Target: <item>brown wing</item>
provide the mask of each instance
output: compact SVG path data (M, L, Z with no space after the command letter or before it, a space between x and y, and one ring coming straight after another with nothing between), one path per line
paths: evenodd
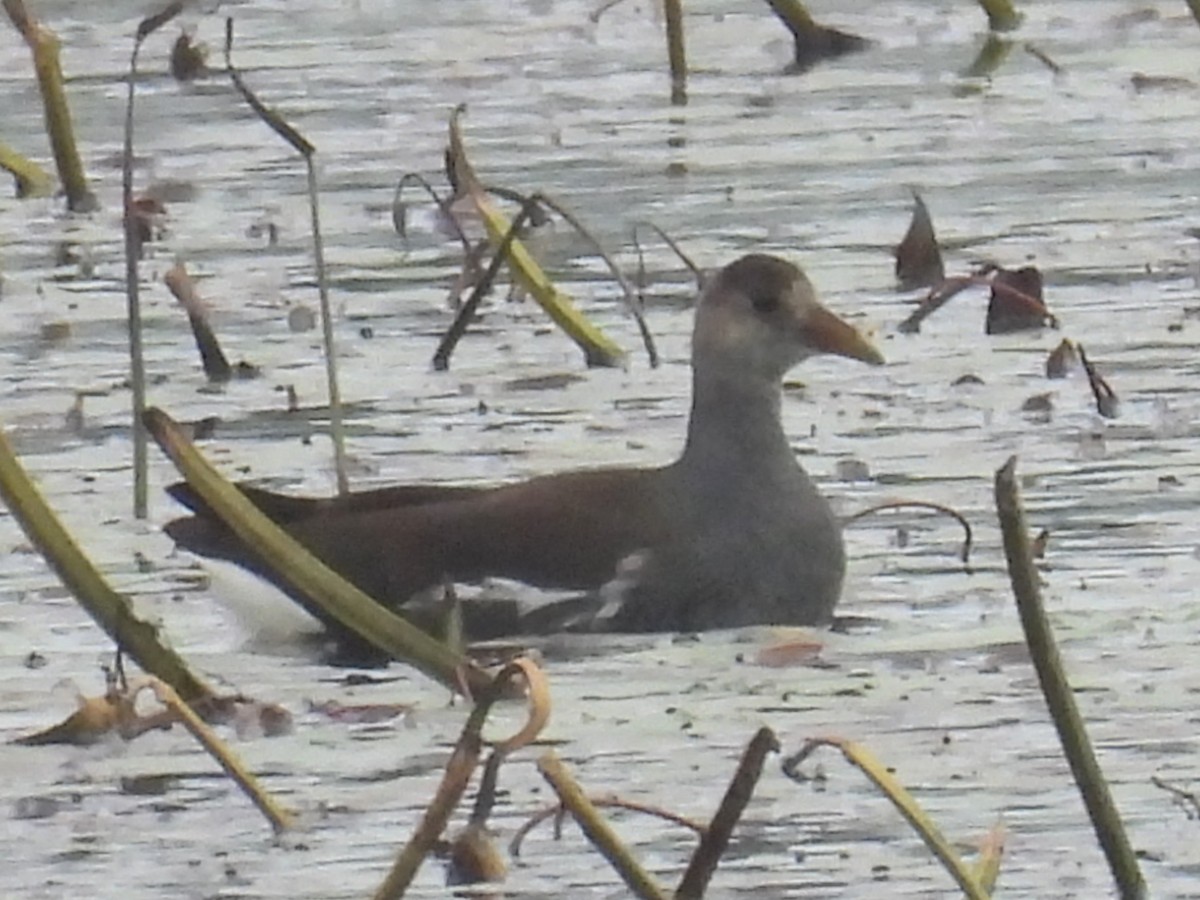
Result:
M541 587L594 589L611 579L620 560L634 551L659 544L669 534L669 506L660 469L609 469L558 474L495 488L401 486L328 499L293 498L254 488L242 488L249 498L318 557L380 602L393 606L402 605L416 592L449 580L472 581L489 576L508 577ZM254 552L229 532L189 490L176 487L171 493L196 511L196 515L171 521L166 530L180 545L199 554L228 559L285 587L281 580L266 570Z

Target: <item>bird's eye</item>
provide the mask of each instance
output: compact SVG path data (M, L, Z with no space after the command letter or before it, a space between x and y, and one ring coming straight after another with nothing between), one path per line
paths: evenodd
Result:
M766 292L758 291L750 294L750 300L753 307L757 312L765 314L773 313L779 308L780 302L780 295L776 292Z

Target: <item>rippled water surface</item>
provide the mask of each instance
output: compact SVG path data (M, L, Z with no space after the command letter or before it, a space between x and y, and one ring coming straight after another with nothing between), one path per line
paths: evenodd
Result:
M850 567L842 611L878 622L864 632L822 636L827 667L770 669L751 664L764 633L645 639L602 655L548 654L555 709L548 736L587 786L708 818L753 730L769 723L790 748L818 733L851 736L874 749L964 848L1000 819L1010 830L999 893L1006 897L1105 897L1111 885L1023 652L992 509L992 472L1016 452L1032 526L1052 532L1043 570L1047 600L1092 736L1158 897L1200 896L1198 827L1150 777L1193 789L1200 774L1198 626L1197 295L1200 87L1134 91L1131 75L1194 77L1200 34L1182 2L1023 2L1028 17L1008 61L989 81L961 77L982 41L980 9L970 1L813 3L823 21L876 39L872 51L788 77L789 42L763 3L687 3L692 102L670 108L660 26L651 4L628 0L592 24L589 4L569 0L296 2L223 4L237 22L236 60L251 85L318 145L325 230L356 486L407 480L495 481L579 465L667 461L678 449L686 408L689 279L665 249L649 247L649 321L665 360L655 371L635 352L628 370L585 371L579 353L533 305L493 302L444 375L429 368L458 257L421 209L407 248L391 229L391 190L404 171L438 176L448 111L465 101L468 148L487 181L551 193L572 207L632 270L631 224L653 218L706 267L755 248L802 262L832 307L875 332L890 364L874 370L833 358L806 363L785 401L786 425L807 466L844 513L900 496L954 505L977 526L970 572L957 561L959 532L940 518L872 518L847 532ZM430 797L463 716L439 688L397 666L384 686L345 688L341 673L294 655L258 652L157 527L178 512L158 489L174 472L154 450L152 523L131 520L119 156L127 60L141 5L42 2L34 6L61 35L76 125L101 211L68 217L60 201L0 199L0 419L26 465L89 553L206 676L295 712L292 735L235 744L269 787L302 812L308 828L282 844L180 730L87 750L0 748L0 894L11 897L361 897L371 892ZM322 416L286 417L285 385L309 408L322 405L324 372L315 333L289 330L288 312L315 304L303 167L217 76L183 87L164 74L174 25L147 43L137 97L139 180L190 184L142 266L151 400L184 420L221 417L204 451L232 477L270 478L315 493L333 489ZM820 790L795 786L770 765L713 885L713 896L948 896L952 885L895 812L838 759L829 756ZM1084 380L1045 381L1042 361L1061 333L985 337L981 295L960 296L912 336L896 333L914 297L895 293L889 251L907 225L910 185L925 194L955 273L985 259L1043 268L1049 304L1122 396L1120 419L1098 419ZM94 694L111 648L4 515L0 530L0 738L17 737L67 713L73 684ZM535 831L509 881L514 896L622 896L618 881L571 828L560 843ZM160 279L177 254L197 276L229 355L262 366L264 377L207 393L187 325ZM597 323L632 350L638 337L599 261L563 227L539 241L542 259ZM27 50L7 27L0 32L0 139L39 159L48 158ZM691 837L655 820L617 815L617 827L650 867L672 884L690 854ZM528 750L505 768L494 824L505 840L548 797ZM309 710L309 701L416 703L404 724L347 726ZM123 790L123 778L173 774L158 796ZM186 17L209 44L221 44L220 15ZM444 896L439 867L427 864L414 894ZM1050 391L1050 415L1022 413L1024 400ZM83 391L83 428L69 428L64 414ZM1023 49L1028 40L1063 68L1057 76Z

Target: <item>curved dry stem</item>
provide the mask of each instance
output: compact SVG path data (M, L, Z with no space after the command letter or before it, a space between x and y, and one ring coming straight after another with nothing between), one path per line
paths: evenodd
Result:
M1051 327L1058 328L1060 323L1043 302L1009 285L994 279L993 275L997 270L995 266L989 266L980 271L964 276L949 276L940 284L933 287L909 317L899 324L898 329L901 333L916 333L925 319L967 288L973 286L984 286L990 288L996 293L1022 304L1030 313L1042 316Z
M680 261L691 271L697 282L697 289L702 288L705 280L704 273L681 248L679 244L654 222L647 220L643 220L633 223L632 237L638 257L638 278L639 288L644 287L645 277L644 256L641 242L639 238L639 228L648 228L655 232L658 236L675 254ZM640 289L637 297L644 303L644 297Z
M410 184L416 184L424 189L454 230L456 238L460 241L466 254L471 255L471 243L458 221L451 211L451 200L442 197L424 176L419 173L410 172L401 177L393 193L392 208L392 219L394 230L402 239L407 240L406 217L406 209L403 203L403 190Z
M603 14L625 1L623 0L605 0L600 5L589 14L588 19L594 24L598 23Z
M819 747L831 747L840 751L846 760L861 771L886 797L913 828L963 892L971 900L988 900L988 894L979 883L974 874L907 790L893 774L863 746L835 735L808 739L799 751L786 758L782 765L783 773L791 779L803 783L809 779L798 767Z
M330 438L333 446L335 475L339 495L349 494L348 462L345 447L344 418L339 385L331 306L329 296L319 211L319 193L315 159L316 147L279 114L261 102L244 82L239 72L232 64L233 18L227 17L224 52L227 70L238 92L259 118L305 158L315 270L321 315L329 409Z
M660 807L635 801L627 800L610 794L588 798L592 805L598 808L617 808L649 815L682 826L703 837L707 830L707 825ZM561 802L548 805L539 810L523 823L510 841L508 848L510 855L516 858L520 856L521 847L526 837L539 825L546 820L562 816L567 811Z
M606 250L581 220L562 204L547 194L537 192L532 197L557 213L585 239L604 262L622 290L627 308L637 323L652 368L657 368L660 361L654 341L643 315L641 298Z
M644 900L665 900L669 895L640 864L596 809L562 762L553 751L548 751L538 761L538 770L549 783L590 841L609 862L635 896Z
M871 506L843 518L841 523L844 528L868 516L888 510L904 508L921 508L931 510L954 519L960 524L964 532L964 540L960 556L963 563L967 565L973 542L973 532L969 522L964 515L951 507L931 501L898 500L886 502Z
M781 751L779 741L771 729L765 726L760 728L748 744L720 805L693 854L675 893L676 900L702 900L735 828L750 800L760 777L768 754Z
M532 743L540 734L548 722L551 709L548 682L540 667L527 657L520 657L505 665L496 675L488 691L493 695L488 701L488 705L503 694L519 675L525 682L528 714L525 724L512 736L502 741L490 741L497 751L510 754Z

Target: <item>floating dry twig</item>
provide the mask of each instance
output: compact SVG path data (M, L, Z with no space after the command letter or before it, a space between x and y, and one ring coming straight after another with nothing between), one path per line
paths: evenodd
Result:
M1025 323L1039 322L1050 327L1059 328L1058 320L1039 298L1026 293L1014 284L1012 278L996 278L996 273L1008 271L990 264L975 273L964 276L950 276L930 291L909 317L898 325L900 333L917 333L923 321L960 293L972 286L985 286L990 288L989 309L996 298L1002 298L1007 305L999 310L1014 315L1019 311ZM986 333L995 333L986 329L990 326L985 323ZM1000 327L999 322L991 327ZM1040 274L1037 281L1040 286Z
M1031 42L1024 42L1022 46L1025 51L1044 65L1056 76L1063 75L1064 69L1060 65L1047 54Z
M239 93L259 118L297 151L305 160L307 175L316 277L321 311L330 417L330 435L334 450L336 479L339 494L349 493L344 427L344 416L338 380L336 350L320 224L318 187L315 160L316 147L272 109L263 104L245 83L232 61L233 21L231 17L226 19L226 30L224 51L226 66L232 81Z
M767 756L780 750L779 740L771 729L763 726L750 741L720 805L693 854L674 896L678 900L701 900L727 846L733 830L749 802L759 779Z
M554 751L547 751L538 761L538 770L554 790L563 805L567 808L589 840L610 863L635 896L644 900L665 900L670 895L642 867L597 810Z
M621 798L611 794L589 797L589 801L597 808L617 808L653 816L689 829L701 836L706 832L707 825L657 806ZM566 807L560 802L548 805L532 815L515 833L508 846L509 854L515 858L520 856L522 844L530 832L544 821L552 818L556 819L556 830L567 813ZM557 829L555 839L561 836Z
M826 746L839 750L845 759L861 771L888 799L914 829L968 898L972 900L988 900L988 893L978 881L975 874L962 860L949 842L897 778L862 745L840 737L828 736L807 740L801 748L783 761L783 771L786 776L798 782L808 781L809 777L800 770L801 764L818 748Z
M944 265L930 214L921 196L914 189L912 193L914 203L910 223L904 236L893 252L895 259L895 274L901 290L910 290L921 287L932 287L945 281Z
M278 805L226 745L179 696L170 685L157 678L150 678L132 691L135 696L141 689L150 688L160 702L164 704L229 776L263 814L277 834L294 827L294 818L292 814Z
M1058 733L1064 752L1121 895L1125 899L1146 897L1146 888L1137 860L1096 757L1073 695L1042 601L1038 574L1032 558L1027 524L1016 478L1016 456L1011 456L995 475L995 499L1011 583L1026 640L1050 714Z
M1156 775L1151 777L1151 783L1156 787L1172 795L1184 808L1188 819L1200 819L1200 797L1195 792L1186 790L1170 783Z
M843 518L841 522L843 528L868 516L884 511L902 508L922 508L931 510L953 518L962 526L964 533L964 542L959 556L964 564L968 563L973 540L972 529L967 519L959 512L951 507L934 502L926 501L898 500L886 502L871 506Z
M794 60L788 72L799 74L809 70L819 62L868 49L872 45L869 40L857 35L817 24L800 0L766 0L771 9L792 34L794 41Z
M56 34L28 13L23 0L3 0L3 6L13 26L21 35L33 54L35 71L43 103L45 122L60 180L66 193L68 208L75 212L91 212L97 208L97 201L89 188L73 131L69 106L67 101L60 59L60 43Z

